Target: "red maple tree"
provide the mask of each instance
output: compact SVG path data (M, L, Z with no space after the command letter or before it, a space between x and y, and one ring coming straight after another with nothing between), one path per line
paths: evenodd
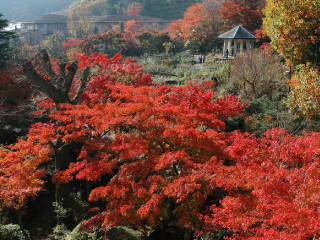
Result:
M50 59L47 53L39 54L40 59L24 63L24 73L37 87L45 97L41 104L42 107L52 113L59 111L59 104L64 103L75 105L84 101L89 102L95 101L93 94L89 100L87 92L91 89L97 89L102 82L114 83L123 81L128 84L137 85L151 85L151 75L143 73L143 70L130 59L123 60L119 54L109 59L103 54L92 54L94 55L79 54L75 56L76 60L71 63ZM54 137L46 142L51 150L54 157L56 171L66 170L72 160L70 154L72 147L64 142L62 140L63 133L58 129L64 126L63 121L55 123L50 132ZM62 207L67 207L68 201L70 197L70 189L68 184L62 184L56 191L56 200ZM23 149L22 144L26 144L25 148L37 154L37 150L32 150L30 143L28 146L28 141L21 141L20 148ZM49 130L44 128L43 132L40 127L38 131L39 136L43 135L47 135ZM22 160L29 157L28 152L24 153L20 151L22 155ZM90 73L90 68L94 70ZM24 196L27 199L29 195ZM41 143L35 142L36 145ZM16 149L15 145L11 146ZM40 190L39 187L36 192Z
M29 110L30 106L28 106L28 102L31 95L31 90L30 88L31 84L21 77L16 77L21 75L22 70L20 66L11 64L0 70L0 125L9 123L16 119L20 119L21 115Z
M217 161L214 165L214 174L210 183L227 191L226 196L217 204L212 205L210 209L211 214L202 215L205 225L205 231L212 231L220 229L229 229L233 234L232 239L301 239L316 238L320 237L319 210L319 190L320 176L318 172L320 160L320 133L313 133L298 137L291 136L284 129L273 129L266 132L263 138L259 139L252 135L239 133L234 136L231 144L226 150L230 155L230 163L228 167L221 161Z
M32 126L27 137L27 140L20 140L12 146L4 147L0 147L0 209L12 209L16 211L18 218L18 223L22 228L22 221L21 216L29 198L37 196L39 191L43 190L45 171L39 167L41 164L50 160L53 153L52 149L49 144L50 140L54 139L53 131L54 125L52 124L45 124L39 123Z
M254 31L261 28L263 15L262 10L265 5L265 1L261 0L227 0L222 3L222 7L220 11L221 16L221 20L224 25L225 30L229 30L231 26L232 27L236 25L241 25L251 31Z
M212 173L212 163L217 158L223 158L228 136L223 131L226 125L220 120L240 114L243 104L236 97L230 96L213 101L214 93L207 84L202 85L192 84L180 88L129 86L122 83L113 84L105 83L92 93L94 97L94 103L90 102L74 106L64 104L60 106L63 110L55 113L52 117L55 121L64 122L64 126L59 129L64 135L63 140L67 143L76 141L83 145L77 162L71 163L68 170L60 172L56 175L56 179L61 182L67 182L75 178L91 181L99 180L106 175L113 175L112 179L107 185L94 189L90 194L89 200L94 201L102 200L107 202L107 207L90 220L84 223L91 228L95 224L103 225L108 228L115 225L142 224L145 220L151 225L160 224L160 218L175 222L180 226L190 227L197 223L197 215L201 209L207 196L211 193L212 189L208 184L208 178ZM170 213L166 206L171 202L175 207L175 214Z
M169 24L168 29L172 37L179 37L185 40L195 37L199 39L202 37L207 35L210 30L210 26L214 23L210 22L211 18L210 13L206 7L202 4L197 3L192 5L188 8L184 14L184 18L176 20Z

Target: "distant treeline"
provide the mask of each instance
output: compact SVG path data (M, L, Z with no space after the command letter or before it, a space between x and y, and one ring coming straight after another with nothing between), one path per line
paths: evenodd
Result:
M86 4L89 2L104 6L102 14L122 14L132 2L137 2L142 5L141 14L142 15L161 18L170 20L175 19L182 18L185 11L192 3L199 2L203 2L200 0L173 0L169 1L165 0L92 0L79 0L80 4ZM1 11L6 19L13 21L23 21L42 16L49 13L64 11L66 14L69 7L76 0L12 0L10 1L4 1L1 5Z

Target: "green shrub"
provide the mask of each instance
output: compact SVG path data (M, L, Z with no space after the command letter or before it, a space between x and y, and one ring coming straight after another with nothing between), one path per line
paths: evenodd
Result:
M276 127L287 129L290 133L294 135L299 133L306 127L304 119L296 116L289 112L289 111L283 100L280 96L275 95L271 98L265 95L260 98L257 98L247 102L248 105L245 110L247 116L245 120L245 130L255 134L260 137L267 130Z
M64 224L60 224L62 225L57 225L53 230L52 236L51 234L52 239L58 240L62 240L66 239L66 237L70 232L65 226Z
M108 239L113 240L141 240L145 239L145 237L143 233L139 231L131 229L132 228L125 227L119 226L121 227L115 227L109 230L108 235Z
M132 229L127 227L121 226L117 227L115 227L110 229L107 235L108 235L108 240L142 240L146 239L145 235L140 231ZM73 231L62 238L60 239L67 240L106 240L105 236L104 231L102 231L97 227L96 226L92 232L84 231L80 231L80 228L81 224L79 224Z
M97 227L94 228L94 231L90 232L86 231L80 231L81 223L74 228L72 232L69 233L62 239L67 240L75 240L73 239L80 240L101 240L105 239L104 237L104 233L103 231L99 231L99 228Z
M0 225L0 239L3 240L26 240L28 239L24 234L19 225L15 224L8 224L6 225Z

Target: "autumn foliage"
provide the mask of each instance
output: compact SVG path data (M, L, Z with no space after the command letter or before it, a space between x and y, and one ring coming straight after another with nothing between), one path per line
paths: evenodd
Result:
M30 86L31 84L26 81L21 77L19 78L15 77L21 75L21 67L16 65L11 64L0 70L0 123L5 124L16 119L19 119L22 113L26 112L28 109L28 101L31 96L30 91Z
M320 234L319 215L319 203L318 199L320 178L318 172L320 156L320 133L309 134L299 137L293 137L284 130L278 129L268 130L262 140L247 134L234 134L232 144L225 150L229 153L231 165L226 167L222 161L218 161L212 166L215 170L209 185L214 185L227 191L226 197L217 204L210 206L211 215L202 216L205 223L205 231L224 228L233 232L232 239L298 239L319 238Z
M265 5L265 1L255 0L250 1L228 0L224 1L220 0L206 0L201 3L196 3L191 5L184 14L184 18L175 20L170 23L168 27L168 30L172 38L176 38L180 40L186 41L190 39L205 46L201 48L208 48L209 52L213 48L214 42L217 36L225 31L229 30L235 26L240 25L252 31L254 31L261 28L263 15L262 10Z
M261 28L263 15L262 10L266 2L262 0L227 0L222 3L222 7L220 11L221 16L221 20L224 26L224 29L228 27L230 29L232 26L241 25L251 31L254 31Z
M320 26L319 22L320 12L320 1L308 0L303 2L291 0L277 0L275 1L267 0L267 4L264 12L266 16L264 20L264 31L272 40L271 44L277 51L289 60L291 64L293 63L294 65L303 63L312 62L317 64L318 60L317 55L319 55L319 36Z
M297 68L296 74L289 80L290 88L291 89L290 94L288 98L288 103L290 107L295 113L300 115L304 115L310 118L319 116L320 110L320 75L319 70L309 64L307 65L299 65Z
M181 232L180 236L209 239L266 239L303 240L320 239L320 132L311 132L293 136L281 128L257 131L261 138L244 131L229 129L227 123L234 122L242 115L247 104L234 95L215 95L216 83L210 80L194 80L178 86L157 85L132 58L124 58L121 54L161 52L167 45L167 54L171 45L192 40L208 50L220 31L228 30L236 24L255 32L261 44L270 36L272 47L287 59L294 71L288 82L290 89L284 83L284 70L278 59L270 55L253 51L236 59L230 64L228 81L254 108L255 100L267 99L266 104L276 101L275 93L283 95L292 113L306 117L308 121L319 118L320 103L319 42L320 2L315 0L208 0L189 6L182 19L174 20L169 26L170 38L168 33L142 28L139 22L129 21L105 33L89 35L92 27L88 16L113 12L136 16L148 1L137 1L83 0L74 2L70 7L75 22L82 18L84 25L77 27L79 39L67 41L64 46L71 63L65 58L51 59L45 50L18 66L11 65L0 71L0 121L2 125L20 115L20 105L34 101L35 114L41 115L46 121L32 124L27 135L8 146L0 145L0 211L9 210L17 213L17 220L22 228L22 214L26 211L29 201L45 190L46 181L53 181L55 190L56 211L67 212L65 220L57 214L57 223L62 225L70 220L70 229L81 222L81 230L99 230L102 235L115 226L128 226L148 231L155 226L162 228L173 226ZM82 206L88 213L85 218L78 214L74 202ZM270 115L264 115L265 121L277 121ZM188 1L172 1L178 5ZM89 201L89 209L81 203ZM270 50L270 45L264 44L263 48ZM31 92L31 84L37 93Z
M142 6L140 3L136 2L132 2L132 3L128 5L127 10L126 9L123 13L126 15L139 15L141 10Z
M199 35L204 34L204 32L200 32L202 24L206 22L206 18L210 17L208 16L209 12L208 11L203 4L193 4L192 6L188 8L184 15L184 19L182 19L174 20L169 26L169 31L172 36L179 36L179 33L181 33L180 37L184 39L188 39L194 36L193 34Z
M210 8L203 4L199 3L195 3L188 8L184 14L184 18L175 20L170 23L168 27L168 31L171 37L175 41L188 42L186 41L197 43L199 49L196 51L211 51L213 48L213 46L216 42L216 38L218 34L218 30L219 8Z
M119 224L142 224L142 220L147 220L151 225L160 224L159 218L170 218L181 226L186 225L191 226L210 191L206 179L211 174L210 166L216 157L223 158L226 136L222 131L226 128L222 120L239 113L244 105L235 97L231 96L212 101L214 94L206 85L202 86L191 85L181 88L169 88L165 86L160 88L127 86L122 84L111 85L106 83L99 88L99 92L94 92L94 101L73 107L64 105L65 110L57 112L53 117L57 121L64 121L65 125L59 129L64 133L63 141L69 142L74 141L81 142L83 145L77 162L71 164L68 170L58 173L56 177L60 182L69 181L75 178L93 181L100 180L105 174L114 175L108 185L93 190L90 195L89 200L93 201L102 200L107 202L106 209L84 224L88 226L98 222L107 227ZM171 202L176 205L176 216L172 216L165 205Z
M310 119L319 116L319 63L318 57L320 52L319 43L319 36L320 26L319 22L320 12L320 2L312 0L302 2L289 0L281 1L270 1L268 0L264 12L266 16L264 20L264 31L271 39L271 45L277 52L287 59L287 63L294 72L294 76L289 80L290 90L287 102L290 108L295 114L305 116Z
M109 59L103 54L75 55L80 73L90 66L91 72L81 98L77 104L66 102L57 104L57 108L52 110L50 115L51 123L33 125L27 137L13 145L0 150L0 198L2 207L21 209L25 206L29 197L36 196L39 191L43 189L44 172L41 168L43 164L51 160L58 150L54 148L57 141L61 141L63 146L78 146L73 150L75 155L67 169L57 172L53 178L59 185L71 181L84 180L98 183L90 192L89 200L98 206L92 209L93 217L82 222L82 227L91 230L97 225L107 230L114 225L161 225L165 222L184 228L188 228L197 235L214 234L222 230L232 239L305 239L309 237L320 238L319 213L319 180L320 134L314 133L294 138L283 129L274 129L267 131L262 139L246 133L236 132L226 132L225 120L240 115L245 105L236 96L216 97L213 90L214 84L210 82L194 82L182 87L157 86L152 84L151 76L143 73L143 70L130 59L122 60L120 53ZM69 94L71 100L81 81L76 75ZM52 60L52 68L58 71L58 62Z
M163 52L164 50L163 43L167 42L171 42L169 35L166 31L161 31L153 28L153 24L146 25L142 26L142 24L133 20L131 20L124 23L123 26L119 25L115 26L113 30L108 30L107 32L99 34L92 34L90 37L70 40L64 44L64 48L66 51L69 58L72 59L73 55L77 53L84 53L89 55L94 53L101 52L107 53L111 56L119 52L124 56L140 55L145 52Z
M53 131L54 125L52 124L43 124L39 123L32 126L26 140L20 140L15 144L7 148L0 147L0 195L1 209L11 208L18 211L22 211L30 197L35 197L43 188L44 183L45 171L39 167L41 164L51 160L52 150L48 143L54 139Z

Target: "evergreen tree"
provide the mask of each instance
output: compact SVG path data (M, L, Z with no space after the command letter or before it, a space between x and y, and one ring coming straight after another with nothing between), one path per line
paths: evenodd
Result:
M7 50L9 46L9 39L13 38L14 37L14 33L13 32L5 31L4 28L8 26L8 20L4 19L1 19L2 15L3 16L0 12L0 67L1 69L4 65L7 58Z

